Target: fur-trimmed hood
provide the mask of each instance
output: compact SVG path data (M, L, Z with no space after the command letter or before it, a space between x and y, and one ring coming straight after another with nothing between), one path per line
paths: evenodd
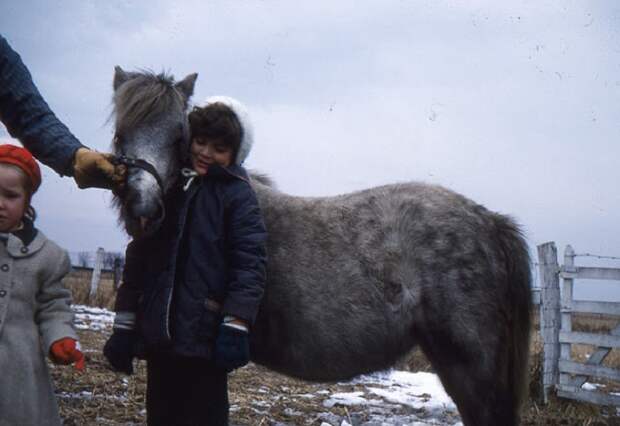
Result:
M210 104L217 103L221 103L232 109L240 123L242 130L242 136L235 163L241 166L246 159L250 152L252 147L254 138L253 133L253 128L247 108L242 103L235 99L227 96L210 96L201 104L195 105L202 108Z

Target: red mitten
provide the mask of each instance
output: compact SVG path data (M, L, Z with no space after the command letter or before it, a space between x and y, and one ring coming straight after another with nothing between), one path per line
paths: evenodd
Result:
M80 351L79 344L76 340L68 337L64 337L52 343L50 350L50 357L53 362L57 364L67 365L75 362L75 368L80 371L84 369L85 363L85 359L83 353Z

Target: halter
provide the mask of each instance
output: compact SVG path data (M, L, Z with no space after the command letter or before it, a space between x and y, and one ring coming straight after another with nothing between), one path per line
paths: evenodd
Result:
M154 177L163 193L164 189L163 181L153 165L145 160L141 159L137 159L128 157L124 155L119 156L114 156L111 162L115 165L124 165L130 168L139 168L149 173Z

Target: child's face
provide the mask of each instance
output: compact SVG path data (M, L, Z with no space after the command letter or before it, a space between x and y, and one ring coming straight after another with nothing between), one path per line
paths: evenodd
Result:
M4 165L0 165L0 232L9 232L18 228L21 222L28 204L28 195L24 185L24 177L20 171L12 167Z
M222 166L229 166L232 162L233 153L232 148L224 143L220 138L197 137L192 139L191 147L190 151L191 155L192 168L200 175L206 174L209 165L216 164Z

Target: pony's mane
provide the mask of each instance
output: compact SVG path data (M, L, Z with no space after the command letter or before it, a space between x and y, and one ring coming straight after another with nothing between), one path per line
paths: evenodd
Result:
M273 189L277 189L276 185L272 178L268 175L265 173L259 172L255 170L249 170L248 173L252 181L256 181L258 183Z
M122 84L116 91L114 95L114 110L112 115L116 117L116 129L117 135L121 133L174 108L180 111L185 111L185 99L174 86L174 76L164 73L156 74L150 71L143 71L138 73L129 73L131 78Z

